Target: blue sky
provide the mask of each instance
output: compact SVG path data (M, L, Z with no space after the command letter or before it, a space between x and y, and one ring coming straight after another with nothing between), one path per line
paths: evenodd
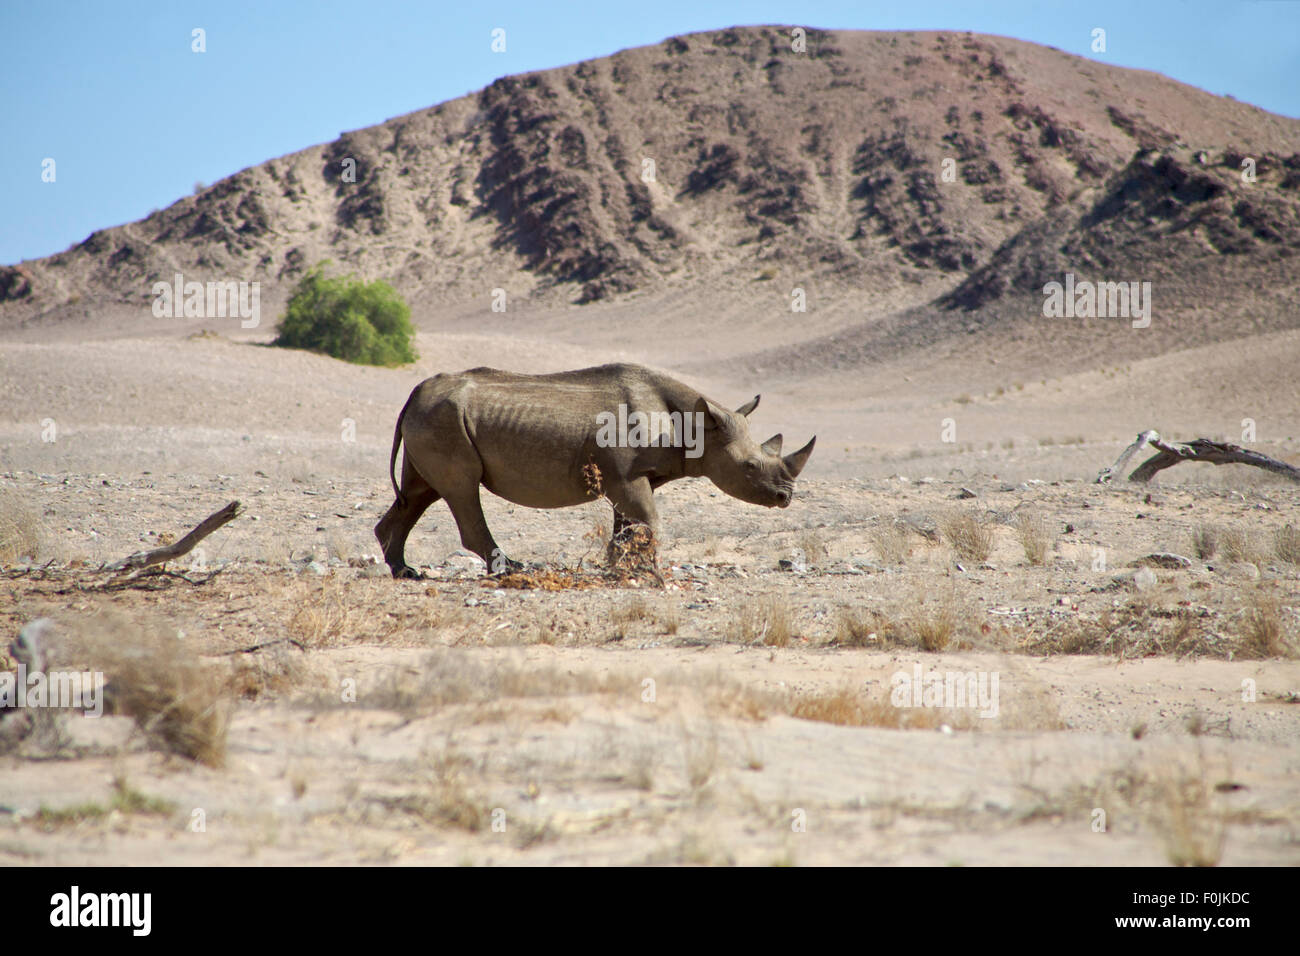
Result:
M0 0L0 96L5 134L0 160L0 265L51 254L80 241L94 230L131 221L240 169L481 88L502 75L552 67L659 41L674 34L737 25L784 23L839 29L953 29L997 34L1038 42L1113 64L1154 70L1215 93L1224 93L1284 115L1300 118L1300 3L1287 0L1123 0L1119 2L930 2L728 2L613 2L423 3L394 0L292 2L228 0L79 2ZM1091 29L1107 29L1107 53L1091 53ZM491 30L506 28L506 53L491 52ZM191 53L191 30L205 29L207 52ZM55 159L56 182L42 183L42 161Z

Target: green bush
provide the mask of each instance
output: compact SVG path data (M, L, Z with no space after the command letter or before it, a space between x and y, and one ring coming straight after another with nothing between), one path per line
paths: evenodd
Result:
M278 335L272 345L321 352L353 363L390 366L412 362L418 357L413 346L414 330L410 322L410 309L390 285L382 280L366 283L351 276L332 278L323 277L323 262L307 273L299 283L278 326Z

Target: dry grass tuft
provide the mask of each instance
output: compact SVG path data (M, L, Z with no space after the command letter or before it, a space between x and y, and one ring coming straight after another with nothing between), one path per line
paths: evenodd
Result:
M1258 590L1244 612L1239 632L1240 645L1239 656L1250 659L1284 658L1297 657L1297 647L1290 639L1277 597Z
M837 619L835 629L829 643L835 646L862 647L911 647L934 653L954 648L968 647L970 642L958 640L962 610L954 593L927 603L923 595L918 595L912 608L895 619L878 610L842 608Z
M387 808L407 813L422 821L437 826L452 827L478 833L488 824L490 814L487 802L469 788L464 779L466 772L470 767L470 760L451 750L445 751L425 756L430 768L422 781L423 785L419 792L392 797L371 798Z
M957 610L954 602L948 601L936 606L918 605L907 621L907 628L919 646L927 652L936 653L947 649L953 641L957 626Z
M118 618L108 618L77 632L76 647L91 669L105 672L105 696L114 711L131 715L153 747L217 768L224 765L231 691L227 669L203 662L177 635L149 626L135 626Z
M827 559L829 555L827 544L821 533L812 529L807 529L796 538L796 546L801 550L808 565L815 565Z
M731 639L740 643L784 647L789 645L793 635L790 609L786 602L776 595L771 595L743 607L733 625Z
M1018 514L1015 524L1015 529L1028 563L1036 567L1044 564L1052 546L1052 538L1046 522L1038 514Z
M633 596L621 604L613 607L610 612L611 621L615 624L626 624L640 621L646 618L648 614L648 608L643 596Z
M1192 529L1190 535L1192 550L1198 559L1204 561L1213 558L1218 551L1220 538L1222 531L1218 526L1210 524L1201 524Z
M1250 563L1259 567L1267 561L1267 556L1253 535L1234 528L1220 528L1218 539L1218 550L1225 561L1235 563Z
M288 633L307 648L318 649L343 644L347 638L354 637L361 619L355 602L348 599L336 579L328 578L317 588L312 588L308 593L298 596L294 602L295 609L288 622Z
M50 808L41 804L34 821L46 830L62 826L69 826L105 818L115 811L124 815L169 816L175 813L177 808L171 801L149 796L131 786L124 776L116 776L113 781L113 794L109 804L87 803L58 808Z
M732 681L719 674L714 677L706 689L707 700L713 711L747 721L762 721L773 713L785 712L787 701L785 696Z
M969 562L985 563L991 553L993 542L992 529L972 512L955 512L944 517L940 523L941 533L960 558Z
M1147 818L1161 840L1168 860L1175 866L1216 867L1221 859L1226 837L1227 815L1216 799L1213 778L1203 753L1198 751L1196 766L1188 769L1179 761L1158 767L1153 775L1141 778L1133 797L1145 806Z
M840 609L836 622L835 630L830 643L837 646L858 647L873 647L878 646L891 635L892 623L878 612L857 608L845 607Z
M834 691L797 695L791 700L790 715L800 719L845 726L865 726L904 729L935 728L945 721L940 710L933 708L895 707L887 696L882 700L870 699L846 687Z
M659 753L651 743L643 743L632 748L629 755L627 768L621 777L621 781L636 789L648 792L654 789L656 772L659 760Z
M579 671L510 659L486 659L479 653L453 648L438 647L429 656L418 674L410 675L406 669L392 671L373 688L359 695L359 701L368 706L381 707L411 714L427 712L458 705L486 705L510 699L565 697L593 694L640 694L640 682L632 677ZM338 698L331 694L319 699L320 706L335 706Z
M12 489L1 489L0 494L0 566L16 563L21 558L37 559L40 555L43 538L41 522L37 513L17 491Z
M869 532L873 548L883 565L897 565L906 563L911 550L911 538L909 530L905 524L890 520L877 522Z
M720 765L719 743L716 726L710 725L702 734L694 734L686 728L682 727L683 747L683 763L686 780L693 794L698 795L707 787Z
M1274 539L1274 552L1280 560L1295 565L1300 565L1300 530L1293 525L1287 524L1275 532Z
M283 643L252 653L238 655L234 661L230 685L233 695L241 699L254 700L269 697L273 698L290 693L303 679L303 668L297 651L291 651Z
M1165 813L1154 815L1152 819L1163 840L1167 857L1174 866L1216 867L1221 859L1226 836L1225 821L1222 811L1215 806L1212 791L1206 787L1204 778L1187 778L1162 780L1165 799Z

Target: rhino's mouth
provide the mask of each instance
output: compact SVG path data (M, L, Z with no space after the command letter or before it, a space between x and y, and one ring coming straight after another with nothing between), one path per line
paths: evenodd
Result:
M792 492L784 489L776 493L776 506L784 509L789 507L792 499Z

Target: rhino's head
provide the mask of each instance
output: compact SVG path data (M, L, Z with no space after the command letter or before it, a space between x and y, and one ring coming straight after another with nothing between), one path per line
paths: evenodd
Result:
M732 413L701 397L697 400L695 411L704 425L700 471L729 496L751 503L771 507L788 507L792 499L794 481L805 465L814 447L815 436L800 450L781 457L782 435L778 433L760 445L749 434L748 415L758 406L759 395Z

